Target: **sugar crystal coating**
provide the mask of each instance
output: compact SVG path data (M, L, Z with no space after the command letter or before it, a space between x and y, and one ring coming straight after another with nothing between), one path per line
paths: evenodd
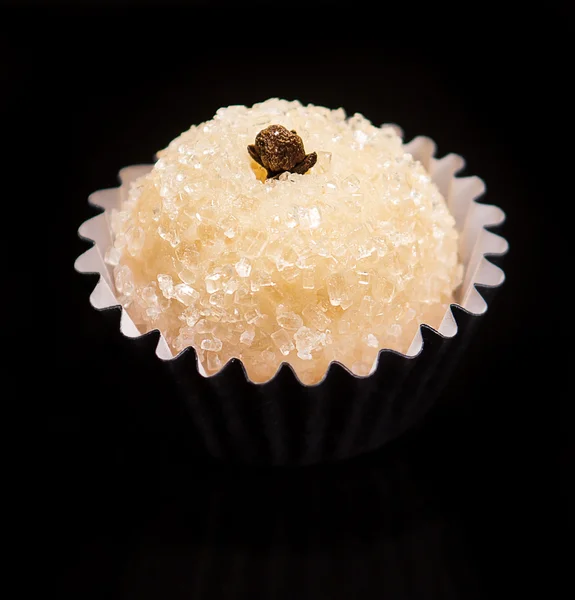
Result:
M341 362L357 375L369 375L381 347L406 352L420 323L438 327L464 271L458 259L458 235L444 199L422 165L406 153L401 139L392 127L376 127L358 113L348 118L342 108L335 110L272 98L253 107L233 106L219 109L212 120L191 127L162 150L152 171L134 182L120 210L110 215L114 243L105 256L112 268L118 297L142 332L159 328L175 353L193 345L208 375L215 373L232 357L241 359L252 381L269 381L283 361L290 363L304 384L319 383L332 360ZM266 171L251 158L246 149L261 129L277 123L299 133L308 152L317 151L317 163L304 175L284 172L277 180L266 180Z

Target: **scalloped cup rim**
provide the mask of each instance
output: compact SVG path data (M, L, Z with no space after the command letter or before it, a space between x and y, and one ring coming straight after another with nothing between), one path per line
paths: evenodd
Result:
M450 303L440 326L449 316L453 322L451 334L444 333L425 323L420 324L415 334L410 349L415 345L417 350L412 353L404 353L388 348L380 348L370 373L366 375L359 375L352 372L349 367L339 361L331 361L321 379L311 384L303 383L290 362L282 361L271 377L264 381L253 381L249 376L242 360L236 357L229 358L217 372L209 375L203 370L194 347L188 346L173 356L164 356L161 348L168 345L159 329L153 329L147 332L130 335L123 330L121 325L123 316L128 314L120 303L112 303L105 306L96 306L93 301L94 293L105 279L100 269L82 265L87 256L97 245L96 240L81 232L93 219L97 219L108 210L105 202L97 201L106 194L117 194L121 187L129 182L127 175L131 172L149 170L154 166L149 164L137 164L124 167L117 172L120 186L98 190L88 195L88 203L102 211L98 214L84 221L78 230L78 237L93 244L75 260L74 267L77 272L87 275L99 275L99 279L90 297L91 304L98 312L111 309L120 310L120 332L124 337L134 340L152 335L158 338L155 353L157 357L165 363L180 361L189 351L193 352L197 370L205 378L213 378L224 377L238 363L247 382L256 386L264 386L273 382L282 373L288 370L299 384L306 388L318 387L325 383L334 369L341 369L352 378L360 380L370 378L377 369L383 353L390 353L405 359L416 359L424 350L423 331L439 336L443 339L448 339L457 335L458 329L454 308L476 318L481 317L489 307L477 288L496 288L502 285L505 280L505 272L487 258L491 256L502 256L508 252L509 245L506 239L490 231L490 229L500 226L506 218L504 211L498 206L477 201L485 192L486 186L483 180L477 176L458 177L455 175L465 167L465 159L458 154L448 153L440 159L435 159L436 144L430 137L418 136L405 145L407 149L417 143L427 144L428 162L450 159L457 163L451 171L451 181L477 180L482 188L471 194L469 206L476 205L492 209L497 215L482 223L480 229L492 236L492 244L498 243L499 247L481 252L480 258L485 260L499 278L493 283L478 281L471 282L471 288L483 302L480 310L473 311L456 302Z

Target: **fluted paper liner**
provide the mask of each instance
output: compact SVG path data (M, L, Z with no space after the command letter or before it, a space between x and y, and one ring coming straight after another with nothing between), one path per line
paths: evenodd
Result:
M283 363L274 377L266 383L255 383L250 380L240 360L232 359L215 375L207 376L192 347L175 356L161 333L157 332L156 355L165 362L190 408L195 427L211 454L242 461L281 464L304 464L349 457L378 447L400 434L423 416L447 379L468 340L471 329L486 310L490 293L504 281L504 272L488 260L488 256L505 254L508 247L506 240L487 229L501 224L506 216L499 207L477 202L486 190L483 181L476 176L456 177L465 161L454 153L435 159L435 143L427 137L415 137L405 149L425 166L447 202L460 236L459 254L464 266L463 282L456 294L457 303L450 306L437 330L425 325L420 326L406 355L390 350L381 350L370 376L358 377L340 363L332 363L322 381L314 385L302 384L289 364ZM93 246L76 260L75 269L82 273L100 273L100 278L90 297L91 304L98 309L121 308L120 331L127 337L143 340L143 335L117 300L111 268L104 261L105 251L113 243L109 219L111 209L119 207L126 198L131 182L150 171L153 165L136 165L120 170L120 187L94 192L89 199L90 203L103 209L102 213L84 222L79 230L80 236L94 242Z

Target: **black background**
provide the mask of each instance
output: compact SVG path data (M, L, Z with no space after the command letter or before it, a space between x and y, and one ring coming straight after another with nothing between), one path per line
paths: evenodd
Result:
M12 3L1 9L1 63L4 147L9 166L7 206L15 210L15 231L4 228L9 254L4 289L12 310L5 314L8 344L19 353L14 370L24 415L19 439L35 468L23 475L35 487L29 580L42 562L51 568L45 588L80 598L473 598L518 597L526 589L540 589L553 598L569 568L567 560L573 516L566 487L573 467L567 455L573 436L567 406L573 395L569 374L573 361L569 282L572 275L569 224L572 201L573 161L564 142L572 130L568 91L574 16L566 3L547 3L532 13L525 7L512 13L478 4L439 10L430 7L417 19L415 6L399 17L385 4L383 16L367 3L249 4L194 2L187 5L124 2ZM240 468L219 463L206 456L189 433L186 412L175 400L150 351L141 357L118 332L118 318L93 311L87 299L96 279L76 274L72 263L89 246L77 237L77 227L96 212L86 204L91 191L116 185L119 167L151 161L155 152L192 124L211 118L219 106L255 103L274 96L361 112L375 123L396 122L409 138L423 133L437 141L439 156L452 151L467 158L466 174L479 174L487 184L487 200L503 208L508 218L500 233L510 241L510 253L500 262L507 276L461 364L436 408L418 428L376 453L341 464L292 470ZM21 248L16 233L32 220L32 241Z

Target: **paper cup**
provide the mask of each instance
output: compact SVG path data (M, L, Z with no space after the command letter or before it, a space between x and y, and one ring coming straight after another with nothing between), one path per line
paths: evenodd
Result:
M230 360L216 375L207 376L191 346L175 357L162 334L157 332L156 354L164 363L190 410L195 431L211 454L220 458L243 462L282 465L300 465L348 458L377 448L396 437L418 422L431 406L459 359L493 292L505 280L503 271L488 260L489 256L504 254L508 248L506 240L487 229L501 224L505 216L501 208L476 201L485 191L485 184L477 177L456 177L465 161L454 153L435 159L435 144L430 138L418 137L406 145L406 150L425 166L447 202L460 236L460 258L464 266L464 278L456 297L457 303L450 306L437 330L424 324L419 327L407 354L381 349L372 373L365 377L356 376L339 363L332 363L325 378L316 385L303 385L288 364L283 364L275 376L266 383L252 383L239 359ZM95 244L77 259L75 266L80 273L100 273L100 278L90 297L91 305L100 310L118 306L121 310L120 329L122 334L144 345L143 336L117 299L111 269L104 261L105 252L112 243L110 212L125 200L131 182L150 171L153 165L137 165L120 170L120 187L94 192L89 199L90 203L103 209L102 213L84 223L79 230L79 235Z

